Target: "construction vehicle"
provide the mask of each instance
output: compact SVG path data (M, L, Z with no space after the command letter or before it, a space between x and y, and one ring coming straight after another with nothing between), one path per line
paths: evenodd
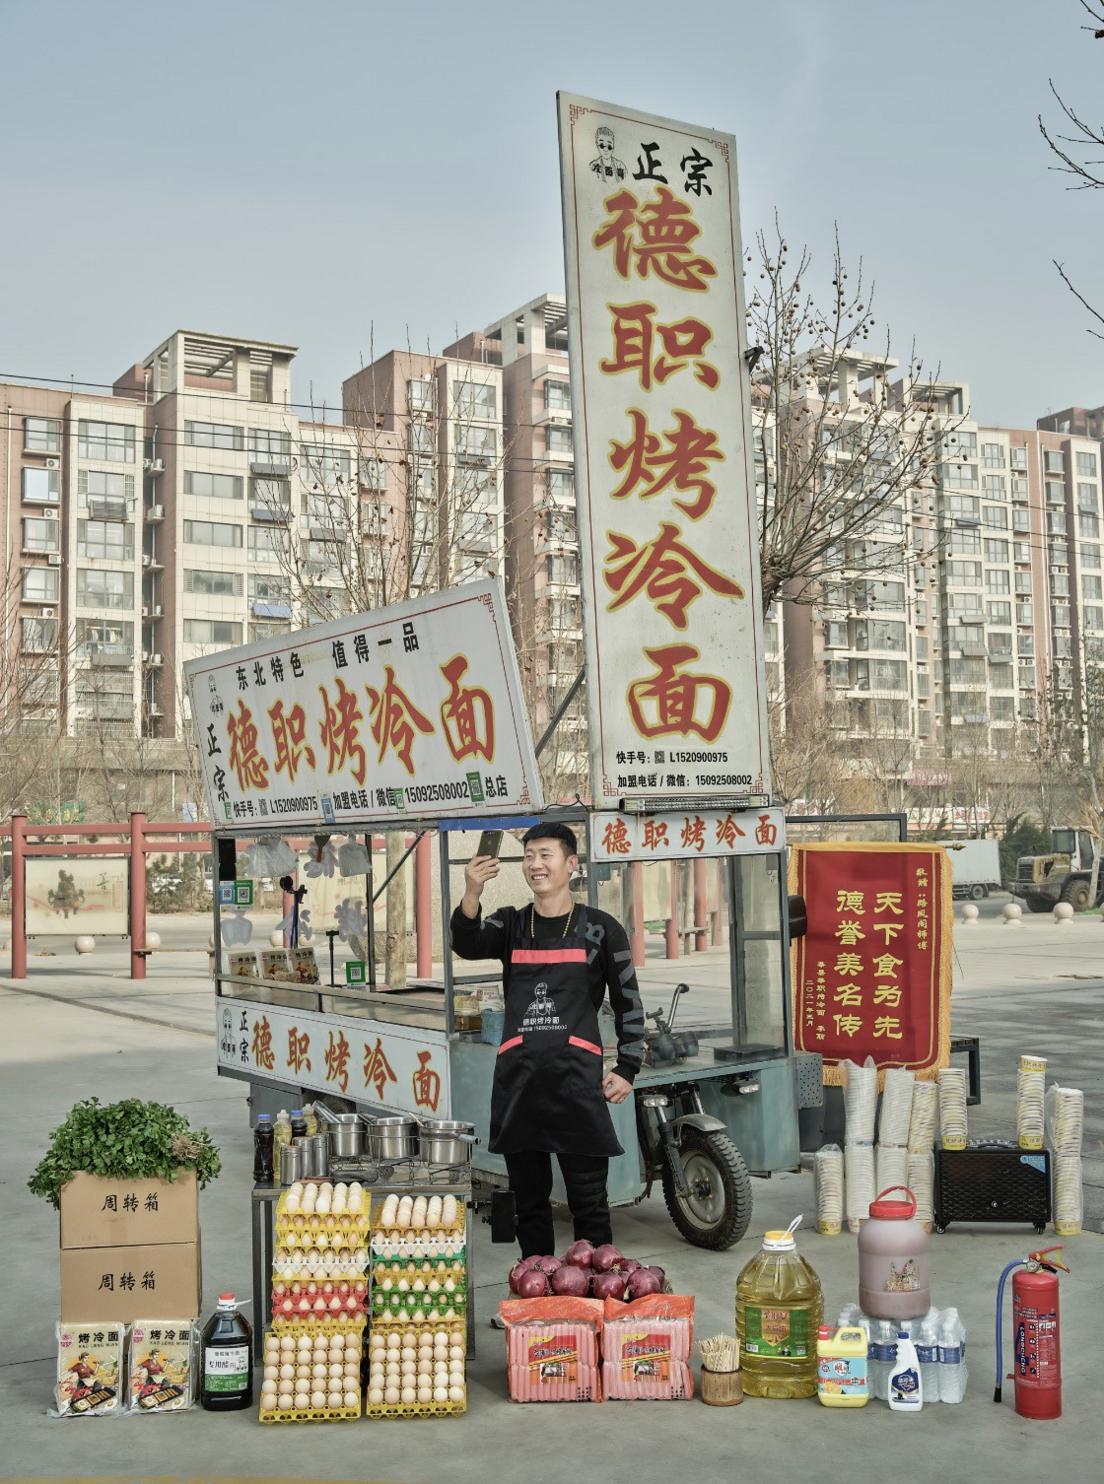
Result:
M1031 912L1050 912L1059 901L1070 903L1077 912L1100 903L1103 884L1100 868L1100 842L1090 831L1082 828L1060 827L1051 831L1051 854L1036 856L1023 856L1018 859L1016 878L1009 888L1015 896L1022 898Z

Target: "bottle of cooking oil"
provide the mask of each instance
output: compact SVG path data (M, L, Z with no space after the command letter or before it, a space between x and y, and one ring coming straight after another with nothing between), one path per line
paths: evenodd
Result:
M281 1169L280 1160L282 1148L290 1143L292 1135L289 1115L285 1109L280 1109L277 1115L274 1128L274 1139L273 1158L274 1180L279 1183L281 1179Z
M778 1398L810 1398L818 1392L817 1339L822 1317L823 1301L820 1280L808 1262L798 1254L793 1233L802 1220L799 1215L786 1230L765 1232L762 1249L744 1268L737 1281L737 1325L742 1357L744 1395Z

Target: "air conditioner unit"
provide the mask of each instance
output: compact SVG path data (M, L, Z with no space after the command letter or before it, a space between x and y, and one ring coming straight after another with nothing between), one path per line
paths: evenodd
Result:
M62 562L61 553L49 553L47 559L49 565L54 566L61 566Z
M160 617L163 613L163 609L162 605L158 604L153 607L152 612L152 617Z
M151 655L151 663L156 666L162 665L162 658L161 654L156 652Z
M46 508L43 512L44 518L55 520L59 519L59 513L56 509Z
M141 615L143 618L148 617L150 611L148 605L143 605L141 609Z
M146 458L144 461L144 469L148 472L158 474L164 471L164 461L160 458Z
M148 553L144 553L142 557L142 565L145 567L150 567L152 560L152 556Z
M45 460L45 468L48 470L60 470L61 462L59 458L54 457L50 457Z
M46 619L53 618L55 615L56 610L52 607L46 607L41 610L41 617Z
M147 518L151 520L159 520L164 518L164 507L160 504L152 504L147 511Z

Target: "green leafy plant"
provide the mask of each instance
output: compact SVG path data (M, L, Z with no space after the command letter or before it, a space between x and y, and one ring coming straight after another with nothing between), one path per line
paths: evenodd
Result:
M60 1126L51 1132L51 1146L28 1181L29 1190L59 1208L61 1188L78 1172L111 1178L157 1178L172 1181L180 1168L195 1170L200 1188L219 1175L222 1160L206 1129L193 1130L185 1117L168 1105L131 1099L103 1106L96 1097L77 1103Z

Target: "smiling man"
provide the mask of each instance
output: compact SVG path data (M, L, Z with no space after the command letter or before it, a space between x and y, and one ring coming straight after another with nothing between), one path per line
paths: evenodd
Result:
M523 1256L552 1254L555 1244L551 1204L553 1153L559 1161L577 1239L586 1238L596 1245L612 1241L607 1185L609 1156L622 1153L607 1105L628 1099L644 1054L644 1015L625 930L610 914L573 902L569 883L578 866L576 836L566 825L551 823L534 826L523 838L523 874L534 899L524 907L501 907L483 921L480 901L486 883L499 873L495 858L475 856L465 869L465 893L450 922L455 954L466 959L499 958L503 963L505 1022L493 1083L489 1148L503 1155L516 1201L518 1238ZM614 1067L605 1073L598 1013L607 994L616 1019L617 1055Z

